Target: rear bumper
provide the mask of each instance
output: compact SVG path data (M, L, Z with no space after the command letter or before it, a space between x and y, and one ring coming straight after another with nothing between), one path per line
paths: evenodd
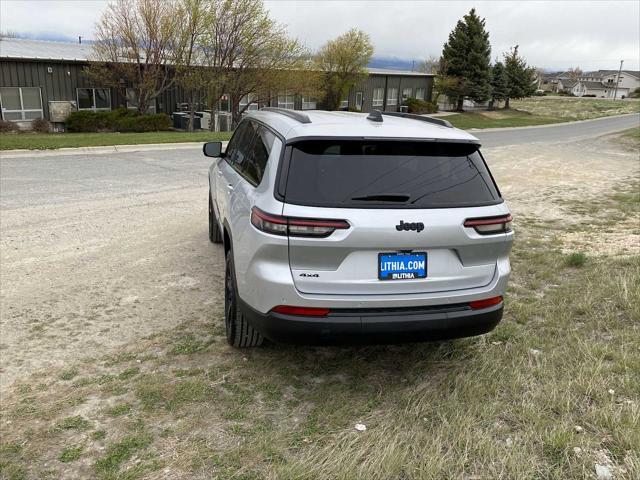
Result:
M348 309L336 310L326 317L304 317L272 313L262 314L240 300L240 307L250 323L266 337L273 341L287 343L312 344L343 343L390 343L448 339L478 335L489 332L500 322L503 312L503 303L486 309L472 310L462 305L433 306L428 307L377 309Z

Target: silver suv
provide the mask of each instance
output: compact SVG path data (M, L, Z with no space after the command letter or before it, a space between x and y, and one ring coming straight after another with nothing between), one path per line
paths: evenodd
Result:
M228 343L236 347L258 346L264 337L276 341L313 344L329 342L388 342L451 338L490 332L502 318L504 295L510 271L509 254L513 239L510 213L479 150L478 139L442 120L400 113L374 112L368 115L344 112L305 111L265 108L243 118L223 154L220 141L204 144L204 155L217 158L209 170L209 240L223 244L226 258L225 287L225 320Z

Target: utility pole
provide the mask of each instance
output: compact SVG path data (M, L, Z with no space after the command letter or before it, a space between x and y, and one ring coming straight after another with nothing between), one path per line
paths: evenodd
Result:
M616 99L617 95L618 85L620 78L620 76L624 60L621 60L619 69L616 81L614 92L614 100Z

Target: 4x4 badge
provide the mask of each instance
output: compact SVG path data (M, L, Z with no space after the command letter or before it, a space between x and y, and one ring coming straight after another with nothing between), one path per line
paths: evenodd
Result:
M398 225L396 225L396 230L401 231L408 231L410 230L418 232L418 233L424 230L424 225L422 222L412 223L405 223L402 219Z

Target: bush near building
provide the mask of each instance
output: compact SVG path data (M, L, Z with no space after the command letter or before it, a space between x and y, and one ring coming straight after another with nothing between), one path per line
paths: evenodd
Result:
M0 132L4 133L13 132L17 131L18 129L17 125L13 122L0 119Z
M66 126L69 131L78 132L100 132L104 131L131 132L140 132L165 131L170 129L171 123L168 115L164 114L151 114L143 115L136 111L120 108L115 110L102 112L82 111L73 112L69 116L66 122Z
M41 119L34 119L31 123L31 130L38 133L49 133L51 130L51 125L49 121L43 118L39 118Z
M410 113L419 114L423 114L436 113L438 109L437 105L431 102L417 99L413 98L409 98L404 102L407 106Z

